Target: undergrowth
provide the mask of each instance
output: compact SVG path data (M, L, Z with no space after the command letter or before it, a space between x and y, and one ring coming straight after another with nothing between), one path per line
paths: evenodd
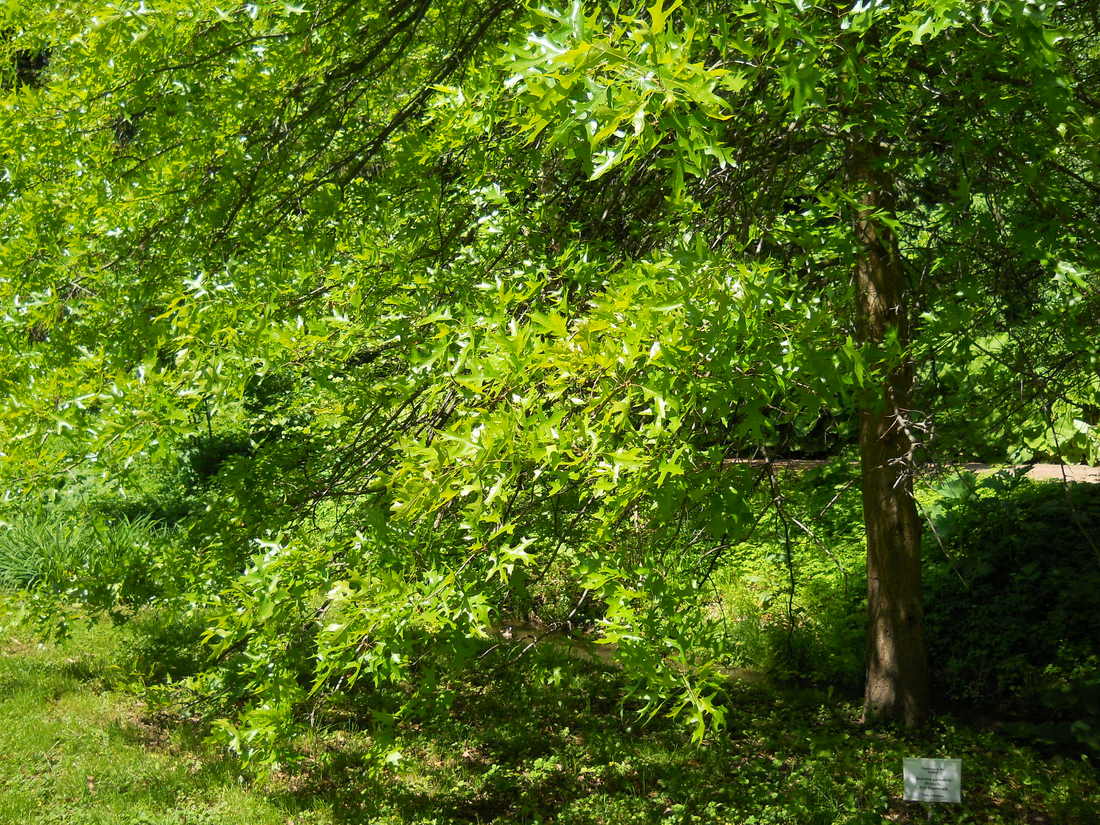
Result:
M487 653L476 673L436 683L437 705L405 718L397 727L361 712L372 701L367 691L325 709L324 723L294 743L298 764L262 777L243 777L234 759L202 742L202 733L186 716L154 716L124 688L136 630L107 624L81 625L61 645L36 643L11 621L22 604L17 596L5 598L0 685L0 822L6 825L101 823L113 825L209 825L235 823L439 825L446 823L674 824L919 823L926 819L922 806L901 801L901 758L908 756L950 756L964 759L963 804L937 813L940 821L956 823L1088 825L1094 821L1100 793L1095 767L1088 758L1035 750L947 715L921 733L860 728L855 703L827 691L727 683L728 727L698 745L680 727L658 717L646 725L616 699L619 675L613 668L563 655L559 648L502 645Z

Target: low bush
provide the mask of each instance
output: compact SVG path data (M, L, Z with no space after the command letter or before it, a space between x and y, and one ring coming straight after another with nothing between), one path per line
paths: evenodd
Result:
M930 656L937 695L950 702L993 707L1025 720L1028 727L1016 729L1053 742L1076 742L1100 748L1100 534L1100 486L1029 482L1021 477L1002 474L979 480L969 476L943 486L929 512L934 530L929 529L925 589Z

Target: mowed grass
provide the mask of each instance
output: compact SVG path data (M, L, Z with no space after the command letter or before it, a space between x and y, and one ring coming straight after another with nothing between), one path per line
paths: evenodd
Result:
M1100 821L1100 785L1093 762L1079 754L1039 751L946 715L920 734L860 728L856 698L819 691L730 684L728 728L707 741L694 745L682 727L660 718L645 727L616 702L618 672L594 663L563 660L555 650L536 651L515 667L513 650L482 658L479 669L438 687L440 707L420 718L406 718L385 745L394 757L379 767L365 695L329 709L324 729L300 744L301 762L264 780L247 779L236 762L203 745L199 733L183 725L150 722L138 700L120 689L131 636L111 626L80 627L70 642L43 646L26 631L11 624L11 599L0 603L0 824L99 823L106 825L337 825L443 825L449 823L558 823L562 825L767 825L860 825L926 822L925 808L900 800L903 756L950 756L964 759L963 805L937 807L934 822L979 825L1094 825Z
M142 707L134 697L109 688L116 682L126 636L110 626L77 627L73 638L61 645L43 644L13 622L13 600L0 602L0 825L223 825L255 825L332 822L320 806L305 819L266 799L264 794L242 779L232 763L186 745L185 734L150 726L142 717Z

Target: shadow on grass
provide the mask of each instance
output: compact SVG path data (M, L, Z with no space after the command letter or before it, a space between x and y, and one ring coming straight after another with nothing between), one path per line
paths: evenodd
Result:
M81 655L59 658L20 656L0 655L0 700L21 694L35 694L46 700L57 700L67 694L86 690L89 685L103 687L113 676L112 669L96 655Z
M707 741L695 744L681 727L660 716L645 727L637 723L636 710L617 704L620 674L597 665L549 656L525 666L521 676L489 664L464 682L437 685L443 700L435 713L407 720L393 736L392 747L402 758L380 768L370 751L371 737L362 731L333 728L310 745L304 765L277 784L279 801L289 810L306 810L322 799L336 822L465 823L509 822L612 823L867 823L924 821L924 808L901 801L900 761L906 756L959 756L968 761L967 815L966 822L1093 823L1095 809L1084 801L1100 794L1095 775L1084 766L1059 759L1052 762L991 734L965 728L946 718L920 735L896 730L865 731L857 723L857 705L825 691L781 689L732 683L727 688L727 728Z
M171 758L163 773L146 777L128 790L139 792L143 801L168 811L175 808L182 799L198 795L208 795L216 789L240 786L242 778L241 763L227 755L214 753L204 744L204 730L192 723L175 723L169 728L164 719L151 719L136 714L113 720L106 726L110 742L126 747L155 752Z

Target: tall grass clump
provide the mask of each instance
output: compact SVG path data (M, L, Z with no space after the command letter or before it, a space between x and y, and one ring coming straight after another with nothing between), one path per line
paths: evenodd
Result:
M86 616L106 614L117 620L141 606L155 601L165 590L166 582L174 573L163 552L168 540L165 530L147 517L108 517L87 508L55 503L41 504L9 512L0 523L0 589L24 591L29 596L28 603L33 621L49 634L65 635L70 608L78 608Z
M0 527L0 587L11 589L35 589L55 587L72 578L75 571L87 564L93 533L88 523L75 520L63 513L42 508L15 514Z

